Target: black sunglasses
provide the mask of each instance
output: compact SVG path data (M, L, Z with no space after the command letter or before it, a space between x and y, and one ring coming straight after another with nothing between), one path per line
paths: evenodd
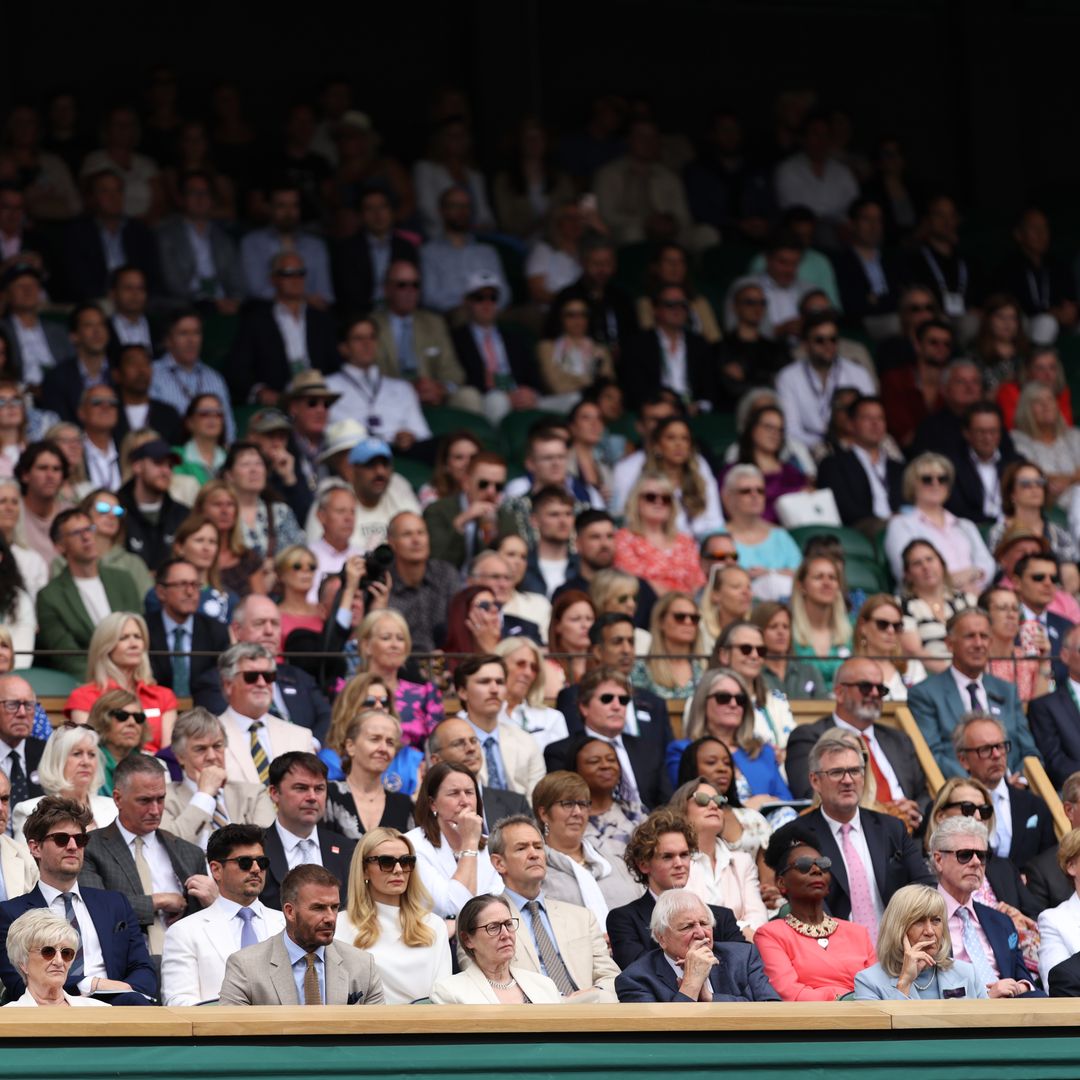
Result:
M798 870L801 873L807 873L815 866L819 868L822 872L828 872L831 868L831 858L824 856L811 857L809 856L802 856L795 859L786 866L780 873L780 876L792 869Z
M114 719L122 723L126 721L131 720L141 725L146 723L147 718L145 712L129 712L122 709L110 710L109 715Z
M839 685L857 689L861 696L865 697L870 696L871 693L876 692L879 697L883 699L887 697L889 693L889 689L886 685L872 682L868 680L861 680L852 682L843 682Z
M755 654L763 659L767 654L767 649L765 645L757 645L746 643L729 646L730 649L737 650L744 656L748 657Z
M697 625L701 620L701 614L694 612L671 612L672 618L677 622L683 624L690 623Z
M993 816L993 809L990 805L984 804L975 804L969 801L953 802L944 803L943 809L950 809L959 808L961 812L962 816L971 817L976 815L983 821L987 821Z
M747 695L741 692L733 693L725 691L718 691L709 695L714 702L719 705L727 705L733 702L740 708L745 709L748 703L748 699Z
M75 833L53 832L48 834L42 839L51 841L57 846L61 848L67 848L73 839L77 848L82 849L86 847L89 837L89 833Z
M240 673L243 679L247 684L252 685L256 684L260 678L264 679L267 684L272 686L276 681L277 675L276 671L247 671Z
M368 709L381 709L385 710L389 704L389 698L383 698L368 696L361 703L362 707Z
M381 871L389 873L398 865L405 871L410 871L414 869L418 858L414 855L403 855L399 856L389 855L372 855L364 859L365 864L376 863Z
M628 706L631 700L630 695L624 694L617 694L608 692L597 695L601 704L608 705L617 700L624 707Z
M988 861L989 853L987 849L941 849L942 853L953 853L959 864L967 864L974 857L978 859L981 864L985 865Z
M876 618L872 620L878 631L883 633L891 629L898 633L903 629L903 621L893 621L881 618Z
M307 270L302 267L296 267L294 268L281 268L275 271L275 276L286 278L301 278L307 276Z
M215 860L223 864L229 862L236 862L240 870L245 871L249 871L253 865L257 865L260 871L266 871L270 865L270 861L269 857L264 855L258 856L247 856L233 857Z
M501 493L506 486L505 482L498 482L488 479L481 479L477 480L477 486L479 490L485 490L492 487L497 493Z
M1042 583L1048 579L1052 583L1056 585L1060 583L1060 577L1056 574L1050 574L1043 572L1036 572L1029 575L1031 580L1037 583Z

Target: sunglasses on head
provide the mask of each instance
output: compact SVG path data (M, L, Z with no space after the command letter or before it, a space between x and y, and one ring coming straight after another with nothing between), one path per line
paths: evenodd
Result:
M954 802L945 803L943 809L951 809L958 808L963 816L970 817L977 816L983 821L987 821L993 816L993 809L990 805L984 804L978 804L968 801Z
M365 864L377 864L380 870L388 873L394 870L395 866L400 866L402 870L407 872L414 869L418 858L414 855L372 855L364 859Z
M711 804L721 807L727 805L728 800L724 795L720 794L709 795L703 792L698 791L691 796L693 803L700 807L706 807Z
M959 864L968 864L974 856L980 863L984 865L987 863L989 854L987 849L940 849L943 854L953 854Z
M247 856L232 857L219 860L214 860L222 863L235 862L241 871L250 871L253 865L257 865L260 871L265 871L269 868L270 860L268 856Z
M808 873L815 866L823 872L828 872L831 868L831 858L824 856L811 857L809 856L801 856L791 861L780 873L782 875L793 869L801 873Z
M747 695L741 692L734 693L726 691L718 691L709 695L712 700L718 705L725 706L733 703L741 709L745 709L748 703L748 699Z
M645 492L641 494L641 498L644 502L654 505L658 504L667 506L673 504L673 496L667 493L649 492Z
M741 644L729 646L732 650L737 650L744 656L748 657L755 654L764 659L768 653L765 645L757 645L746 643Z
M844 682L839 685L857 689L861 696L866 697L876 692L879 697L884 698L888 696L889 690L886 685L872 682L868 680L861 680L850 682Z
M139 724L145 724L147 718L145 712L129 712L122 709L110 710L109 715L114 719L122 723L128 721L133 721Z
M114 505L102 500L94 502L93 509L98 513L111 515L121 519L126 513L125 508L119 505Z
M671 612L672 618L677 622L683 624L691 623L697 625L701 619L701 615L696 612Z
M621 706L625 707L629 705L631 699L630 695L624 694L618 694L608 692L597 695L601 704L608 705L617 700Z
M89 838L89 834L84 832L78 833L53 832L46 835L43 839L50 841L60 848L67 848L73 839L77 848L81 849L86 847Z
M63 947L59 948L51 945L45 945L36 950L47 961L54 959L58 952L61 958L64 963L71 963L74 959L76 954L76 950L70 947Z
M276 671L246 671L239 674L248 685L255 685L261 677L269 686L275 683L277 675Z

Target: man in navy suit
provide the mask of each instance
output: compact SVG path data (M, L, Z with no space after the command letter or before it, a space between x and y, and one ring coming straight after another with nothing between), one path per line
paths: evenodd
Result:
M1020 783L1010 783L1007 776L1006 753L1007 736L1003 727L997 720L982 713L974 712L962 717L953 733L954 746L959 760L969 775L980 781L990 792L995 815L995 830L991 846L998 856L1011 860L1016 868L1020 868L1037 855L1056 843L1055 827L1050 810L1046 803Z
M1066 677L1058 680L1054 692L1032 700L1028 708L1028 719L1036 745L1042 754L1048 774L1055 787L1060 788L1070 775L1080 770L1080 628L1073 628L1065 634L1061 644L1060 660L1066 669Z
M1006 468L1021 458L1004 428L1001 413L997 405L986 401L977 401L965 410L962 421L963 448L951 458L957 473L945 508L958 517L969 519L977 524L992 523L1003 516L1001 478Z
M650 932L659 947L646 953L631 964L615 980L616 993L621 1002L706 1002L779 1001L779 996L766 977L761 959L753 945L745 942L713 942L715 919L711 911L694 893L682 888L667 891L657 900L650 919Z
M42 799L25 822L24 834L30 851L39 866L40 880L32 891L0 904L0 978L10 1000L20 996L25 989L22 977L8 959L5 945L10 924L27 910L46 907L73 924L80 935L80 948L70 969L64 990L71 995L109 994L105 1000L118 1005L150 1005L158 992L157 977L138 920L128 900L122 893L80 886L77 878L83 866L86 827L93 822L90 810L71 800L53 796Z
M1044 628L1050 643L1050 654L1053 659L1053 672L1055 680L1065 680L1068 674L1065 664L1060 659L1061 647L1066 635L1075 626L1072 622L1048 609L1060 585L1059 561L1051 554L1036 554L1022 557L1015 565L1012 576L1016 584L1017 594L1021 604L1021 621L1036 621Z
M990 998L1009 998L1027 995L1043 997L1025 966L1014 924L1010 918L992 908L972 900L972 895L982 886L989 850L987 829L980 822L964 817L951 817L944 820L935 830L931 840L931 856L938 881L938 889L945 900L954 958L970 963L975 968L976 978L985 983Z
M928 677L908 691L908 705L945 777L964 776L965 772L954 752L951 733L962 715L973 710L986 712L1004 726L1010 746L1008 754L1008 766L1010 774L1019 774L1024 756L1040 756L1022 709L1015 685L986 673L990 643L990 626L988 617L981 609L962 609L951 617L947 625L946 645L952 655L952 666L944 672Z
M47 371L42 386L42 406L56 413L64 421L71 423L80 421L80 409L84 392L92 388L110 389L111 377L106 352L109 336L105 315L97 304L87 303L77 306L69 317L68 323L69 335L74 354Z
M654 812L635 829L627 846L624 858L631 872L647 890L637 900L609 911L606 924L614 961L624 970L656 946L651 929L652 914L658 897L669 890L684 888L689 878L691 858L697 849L696 836L684 818L670 809L663 808ZM745 943L745 938L732 911L725 907L708 905L714 920L714 937L716 941Z
M571 757L585 735L614 746L622 772L621 788L631 801L639 801L647 808L662 806L671 795L671 786L663 756L655 742L625 734L628 708L632 701L632 687L628 677L618 670L601 667L587 673L580 682L579 706L583 727L582 733L548 745L544 751L548 772L573 767Z

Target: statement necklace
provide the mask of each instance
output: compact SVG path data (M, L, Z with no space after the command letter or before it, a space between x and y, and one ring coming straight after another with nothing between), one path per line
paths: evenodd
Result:
M516 985L516 978L511 976L510 980L504 984L488 978L487 980L493 988L501 990L508 990Z
M806 923L789 913L784 919L796 932L804 936L817 940L818 945L823 949L827 949L829 945L829 937L835 932L839 925L837 919L826 915L821 923L817 924Z

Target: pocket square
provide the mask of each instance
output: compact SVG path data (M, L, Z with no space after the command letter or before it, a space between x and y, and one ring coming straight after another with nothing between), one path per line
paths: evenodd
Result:
M126 932L127 928L127 924L126 921L119 921L114 927L113 933L118 934Z
M358 991L349 994L346 1003L348 1005L355 1005L361 1003L364 995L362 991Z
M1016 949L1018 946L1018 934L1014 932L1010 934L1008 941L1008 949Z
M963 986L958 988L948 989L944 989L942 992L943 999L960 998L966 997L966 990Z
M1026 828L1038 828L1038 818L1037 814L1032 814L1027 820L1026 824Z

